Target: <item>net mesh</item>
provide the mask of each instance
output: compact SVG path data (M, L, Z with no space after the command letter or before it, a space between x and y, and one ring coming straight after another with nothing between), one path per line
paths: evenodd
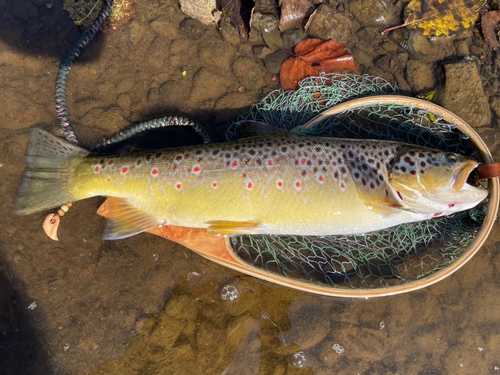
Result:
M447 266L456 260L473 241L483 222L486 213L484 205L450 216L414 223L404 224L384 230L356 236L301 236L245 235L231 237L232 249L237 256L252 266L298 281L337 288L383 288L414 282ZM309 78L301 82L298 90L286 92L279 90L273 92L237 119L227 131L227 140L238 139L238 125L247 120L258 121L284 129L296 134L344 138L389 140L410 143L464 154L478 158L477 152L466 135L458 131L456 126L429 112L411 106L393 105L376 105L364 106L329 117L312 128L301 127L308 121L324 110L349 99L370 95L396 94L398 89L381 78L364 75L344 74L330 74Z

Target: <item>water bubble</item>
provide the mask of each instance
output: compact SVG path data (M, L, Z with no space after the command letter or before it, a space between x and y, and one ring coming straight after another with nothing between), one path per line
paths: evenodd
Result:
M36 301L33 301L28 307L29 310L34 310L37 306L37 305Z
M479 347L477 348L481 353L484 349L482 347Z
M306 368L307 360L306 356L304 351L298 351L294 353L293 353L291 357L291 364L296 368L302 369Z
M500 370L500 367L499 366L495 366L494 369L495 370L497 371Z
M51 2L47 2L46 1L45 6L47 9L51 9L52 7L53 6Z
M68 351L70 347L70 345L69 344L65 344L63 348L64 351Z
M337 354L342 354L344 352L344 348L338 344L334 344L332 348Z
M380 329L385 329L386 326L384 321L381 321L380 324Z
M159 257L158 254L154 254L152 255L154 260L157 261Z
M220 296L223 300L227 300L232 301L238 298L239 297L239 293L236 287L232 285L224 285L221 289Z

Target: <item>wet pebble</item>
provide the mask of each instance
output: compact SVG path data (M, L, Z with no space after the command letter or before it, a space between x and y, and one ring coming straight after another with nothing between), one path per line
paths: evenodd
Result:
M199 21L194 19L188 18L181 22L179 29L179 35L184 38L191 40L197 40L202 37L204 32L204 28L203 24Z
M283 45L284 48L288 50L293 50L293 48L307 37L306 33L304 32L302 28L298 29L293 29L287 30L281 34Z
M174 39L177 37L178 33L178 29L175 24L171 22L157 21L153 21L150 25L156 34L168 39Z
M419 60L409 60L407 64L406 75L407 80L413 91L417 93L421 93L433 89L435 86L435 75L433 67L433 64L423 62Z
M312 17L307 33L310 36L326 40L331 39L346 46L351 39L353 34L356 32L360 25L353 17L349 17L343 14L338 12L326 4L321 4Z
M330 323L328 317L328 305L319 301L313 297L301 297L292 301L288 313L292 329L281 334L280 338L284 346L288 346L294 343L298 344L305 350L314 346L323 340L328 334L330 330Z
M248 89L255 90L259 89L266 84L265 83L263 78L265 74L264 68L262 63L253 59L244 57L241 57L236 59L233 65L233 71L238 80L244 87Z
M491 119L490 105L484 91L481 79L475 62L462 62L460 63L450 63L444 65L445 75L445 84L436 93L435 101L439 104L453 112L464 120L470 125L474 127L478 127L488 125Z
M279 50L275 52L270 54L265 57L264 62L265 68L268 73L274 74L278 74L281 68L281 66L285 59L286 59L291 56L283 50Z
M391 2L375 0L352 0L349 4L349 9L356 19L364 26L377 27L401 24L400 16L399 16L402 10L402 2Z

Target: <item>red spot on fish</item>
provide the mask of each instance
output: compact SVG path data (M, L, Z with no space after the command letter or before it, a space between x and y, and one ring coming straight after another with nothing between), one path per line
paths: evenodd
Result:
M157 177L159 173L159 172L158 168L152 168L150 173L153 177Z
M307 161L306 159L302 159L301 162L302 165L306 165Z
M267 163L269 167L272 167L274 163L273 164L273 160L268 160L268 163Z
M236 160L234 160L231 165L233 169L237 168L239 166L239 162Z
M136 167L140 167L142 164L142 160L137 160L136 163Z
M97 164L94 168L94 173L99 173L100 171L100 166L98 165Z
M323 181L324 183L324 179L323 175L319 175L318 180L318 181L322 183Z
M341 188L344 189L346 188L346 185L343 183L341 183Z
M213 182L212 186L213 186L214 189L217 189L218 185L218 183L217 182Z
M252 190L254 185L253 185L252 181L249 181L247 184L247 188L248 190Z
M129 167L127 166L123 166L121 170L121 174L127 174L129 171Z
M109 167L110 166L112 166L114 162L111 160L108 162Z
M333 161L335 162L332 162L332 165L335 167L338 165L337 162Z
M182 188L182 183L178 182L177 182L175 186L175 187L179 192Z
M279 180L277 182L277 186L278 188L282 188L283 186L283 181Z
M107 181L110 182L111 181L108 177Z
M202 169L198 166L195 166L192 171L194 172L192 173L198 174L201 170Z
M298 179L296 182L295 180L295 187L298 192L301 188L301 183Z

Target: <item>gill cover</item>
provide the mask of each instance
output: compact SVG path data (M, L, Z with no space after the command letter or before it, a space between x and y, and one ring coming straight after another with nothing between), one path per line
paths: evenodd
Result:
M459 192L464 186L470 173L478 164L475 160L459 154L445 152L429 149L402 149L395 159L389 177L390 183L396 190L410 196L436 194L452 189Z

